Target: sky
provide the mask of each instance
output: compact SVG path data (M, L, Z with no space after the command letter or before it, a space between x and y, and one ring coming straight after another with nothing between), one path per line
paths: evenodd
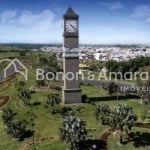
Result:
M54 43L62 43L62 31L63 33L62 24L62 16L66 11L68 7L72 7L76 13L80 16L79 25L80 44L150 44L150 0L0 0L0 43L45 43L49 44Z

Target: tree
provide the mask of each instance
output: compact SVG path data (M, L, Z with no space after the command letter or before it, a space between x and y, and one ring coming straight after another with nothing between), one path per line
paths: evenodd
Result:
M128 72L129 72L131 66L130 66L129 62L123 61L121 62L119 62L119 70L122 74L122 79L124 79L125 73ZM126 74L126 78L130 78L130 75L127 76ZM118 79L120 79L119 75L117 78Z
M49 64L48 58L46 57L41 56L43 57L41 57L40 55L39 61L41 65L46 66Z
M18 91L18 95L21 99L23 101L24 105L30 105L31 93L33 92L27 89L22 89Z
M14 120L14 118L15 112L14 114L12 110L8 108L4 108L3 110L2 108L2 119L5 125L6 125L6 129L5 129L7 134L9 134L13 136L14 138L18 138L20 140L24 134L26 130L25 131L26 126L25 128L25 123L22 123L24 122L18 120Z
M150 92L149 94L148 90L145 96L146 100L145 98L145 104L150 104Z
M119 64L118 62L113 60L110 60L106 62L106 68L107 68L109 72L118 72Z
M116 130L120 131L120 136L119 143L122 144L123 142L123 132L125 132L128 136L128 132L131 131L132 127L132 125L133 127L137 119L137 117L133 112L132 108L130 106L126 105L123 105L119 104L111 111L110 116L110 120L109 124L110 126L115 128Z
M89 70L94 71L100 71L98 70L102 69L102 63L100 61L92 60L92 62L88 62Z
M149 89L150 86L150 77L149 79L150 75L150 66L147 66L139 68L139 72L140 74L144 72L146 72L148 76L147 78L145 73L145 76L142 76L142 79L140 75L138 76L136 82L139 87L139 90L137 91L139 96L141 97L141 103L145 102L146 104L149 103L150 105L150 97L149 90L148 91L147 88Z
M26 54L25 50L21 50L20 52L19 50L19 55L22 56L26 56Z
M98 117L100 118L97 119L104 120L102 121L106 120L105 123L106 123L117 131L119 131L120 134L119 139L119 143L122 144L123 142L123 135L124 131L128 136L129 131L131 131L132 127L132 125L133 127L135 123L137 119L137 118L133 111L131 107L125 104L125 105L118 104L117 106L112 109L110 109L108 105L101 104L103 105L96 106L96 113ZM101 117L98 116L103 116Z
M104 125L104 123L108 123L108 118L110 111L110 109L108 105L104 104L101 104L96 106L95 115L96 119L100 120L101 125Z
M36 80L37 85L38 87L43 86L45 86L45 81L43 80Z
M57 58L55 53L50 53L52 54L48 56L42 55L39 56L39 64L42 66L48 67L52 69L52 71L56 72L59 71L60 71L60 66L58 64Z
M113 82L110 82L108 85L107 90L109 95L113 95L111 94L115 93L117 97L117 102L118 100L118 94L120 91L119 86Z
M11 124L8 124L6 131L9 135L10 134L15 138L21 139L24 134L26 130L25 128L26 128L24 123L21 121L17 120L13 120L9 123Z
M6 123L6 125L10 123L14 116L14 115L13 111L9 108L5 107L7 108L3 108L2 111L2 119L4 123L5 125Z
M121 72L124 78L124 74L127 72L133 72L133 73L139 70L140 67L150 66L150 57L145 57L141 56L143 57L136 57L135 59L131 59L128 61L123 61L119 62L112 60L107 61L105 65L108 70L108 73L113 72ZM129 74L127 78L130 78L130 76ZM118 79L120 79L119 75L117 78Z
M33 111L32 108L33 105L30 103L31 97L31 93L33 93L33 91L32 90L22 89L24 90L19 90L18 93L19 96L22 100L24 104L24 105L28 106L30 109L27 113L29 114L30 118L30 122L32 127L32 131L34 131L34 125L35 127L34 120L36 117L36 116ZM35 146L34 143L35 145L34 140L34 133L33 136L33 142L34 148L35 150Z
M27 112L30 118L30 122L29 122L32 128L33 135L32 139L33 143L33 149L35 150L36 149L35 144L35 129L34 131L35 124L35 120L37 117L33 111L32 106L34 105L29 105L30 109L28 112Z
M90 137L87 132L86 128L85 127L85 122L84 122L79 118L73 115L71 114L73 113L69 113L68 115L64 117L62 127L60 129L60 136L61 140L66 141L70 146L70 150L77 150L81 149L81 146L83 150L84 149L88 150L90 148L87 145L87 141Z
M47 96L48 98L46 102L46 105L50 105L51 107L51 112L52 114L56 113L57 109L57 106L60 104L61 100L59 94L52 94Z

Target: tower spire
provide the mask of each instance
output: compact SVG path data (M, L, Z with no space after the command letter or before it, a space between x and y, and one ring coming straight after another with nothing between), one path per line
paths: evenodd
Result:
M79 16L76 14L72 8L73 7L69 7L63 17L65 18L69 18L78 19Z

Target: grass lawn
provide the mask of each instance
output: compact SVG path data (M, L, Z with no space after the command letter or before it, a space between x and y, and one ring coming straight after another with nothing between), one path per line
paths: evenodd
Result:
M150 136L150 130L138 128L133 128L133 130L131 131L135 132L133 133L140 132L141 136L140 137L140 141L136 140L131 141L126 143L127 139L124 139L125 144L121 145L118 144L117 142L118 142L116 137L114 137L114 135L109 136L108 141L108 146L110 150L149 150L150 146L149 140ZM142 144L140 142L144 143L143 144L143 147ZM147 143L149 144L144 144Z
M42 92L42 91L32 95L32 102L40 102L40 105L34 106L33 107L33 111L36 115L37 117L35 120L35 138L42 137L54 137L59 135L59 127L61 126L62 118L60 114L51 115L50 113L50 109L49 108L45 108L44 105L46 100L46 96L53 91L47 92ZM81 112L76 114L87 123L87 128L96 128L96 131L92 131L91 134L95 137L93 138L99 139L100 135L107 129L108 129L108 126L100 126L98 121L95 118L94 114L94 110L95 106L90 104L84 104L80 105L74 105L71 107L81 107ZM27 113L28 109L27 107L23 105L22 101L15 94L13 95L12 95L10 100L7 104L7 106L11 108L16 112L17 112L16 118L22 120L29 120L29 117ZM4 149L6 148L9 150L19 149L21 145L31 138L33 137L31 137L24 140L26 141L21 142L15 141L17 140L12 139L12 137L5 135L4 130L4 126L2 122L2 120L0 120L0 138L1 140L0 145L0 149ZM125 103L131 105L138 115L139 117L141 110L141 109L145 108L145 105L141 105L137 100L127 100L125 101L118 101L120 102L115 101L103 102L108 104L111 106L113 106L119 103ZM64 144L60 142L59 141L56 147L54 145L56 144L49 142L51 141L45 141L47 142L42 142L36 145L42 150L47 150L51 148L51 150L54 146L56 150L63 149L65 150ZM127 146L123 148L126 150L130 147ZM111 144L110 149L110 150L114 149L113 148ZM131 148L133 146L129 144ZM148 132L148 129L145 130ZM140 118L139 121L141 121ZM30 126L27 127L30 128ZM99 103L98 101L97 104Z
M4 58L9 56L10 57L14 57L19 56L19 53L17 52L1 52L0 54L0 58Z
M41 143L37 144L36 145L36 149L39 150L66 150L67 146L65 143L58 141L48 141L44 142ZM33 146L32 146L27 150L33 150Z
M33 111L36 116L34 123L36 124L34 128L35 132L35 138L44 137L59 137L59 129L61 125L62 121L62 116L58 113L53 116L50 112L50 108L46 108L44 105L47 99L47 95L51 93L56 93L61 94L61 92L52 90L45 91L44 89L33 94L32 95L31 103L33 104L38 101L38 105L33 105ZM17 113L14 119L25 120L29 122L30 116L27 112L30 111L28 107L23 105L23 103L17 95L15 84L16 80L21 80L21 78L18 74L16 79L11 85L11 86L4 90L1 85L0 90L0 96L6 95L10 96L8 103L4 107L8 107L12 109L12 110ZM80 104L76 105L65 105L71 107L80 107L82 111L75 114L80 117L82 120L86 121L87 128L94 128L97 130L89 133L92 134L94 139L99 139L102 133L110 127L106 126L100 126L98 119L97 121L94 114L95 110L95 105L89 104ZM19 142L8 135L6 135L4 130L5 128L1 118L1 107L0 110L0 150L5 150L3 149L12 150L21 150L22 146L28 141L32 139L32 137L25 138L24 141ZM129 99L131 100L109 101L96 102L96 104L102 103L106 103L112 107L120 103L124 103L132 106L134 110L138 117L138 121L141 122L143 121L140 118L141 112L145 109L150 109L149 105L140 104L138 99ZM40 143L36 144L37 149L44 150L66 150L66 144L57 140L47 140L49 141L44 141ZM96 97L105 96L108 94L101 88L90 86L81 86L83 94L87 94L88 97ZM132 142L124 146L120 146L116 145L116 138L110 136L108 143L108 149L111 150L135 150ZM26 88L36 87L35 74L35 69L29 69L29 80L26 84ZM150 130L136 128L132 131L150 132ZM54 81L53 84L62 85L62 83ZM31 129L31 124L27 124L27 129ZM140 147L139 150L144 150L144 147ZM145 122L149 122L149 119L146 119ZM63 108L62 104L59 106L59 110L62 106ZM32 146L27 149L32 150Z
M106 96L107 95L106 91L102 88L100 87L96 87L89 85L85 86L81 86L82 90L82 94L85 94L89 97L95 97Z

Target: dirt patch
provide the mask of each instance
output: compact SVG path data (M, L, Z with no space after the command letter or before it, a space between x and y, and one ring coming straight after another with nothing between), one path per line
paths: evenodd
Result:
M13 81L16 77L15 75L16 74L12 75L8 78L1 82L0 81L0 85L2 85L2 86L6 84L10 84L12 80Z
M1 107L8 102L9 98L9 96L1 96L0 99L0 107Z
M112 132L116 131L114 130L116 129L112 128L110 129L109 129L102 134L100 138L101 146L101 148L99 149L103 150L107 150L108 149L107 146L107 142L108 138Z

